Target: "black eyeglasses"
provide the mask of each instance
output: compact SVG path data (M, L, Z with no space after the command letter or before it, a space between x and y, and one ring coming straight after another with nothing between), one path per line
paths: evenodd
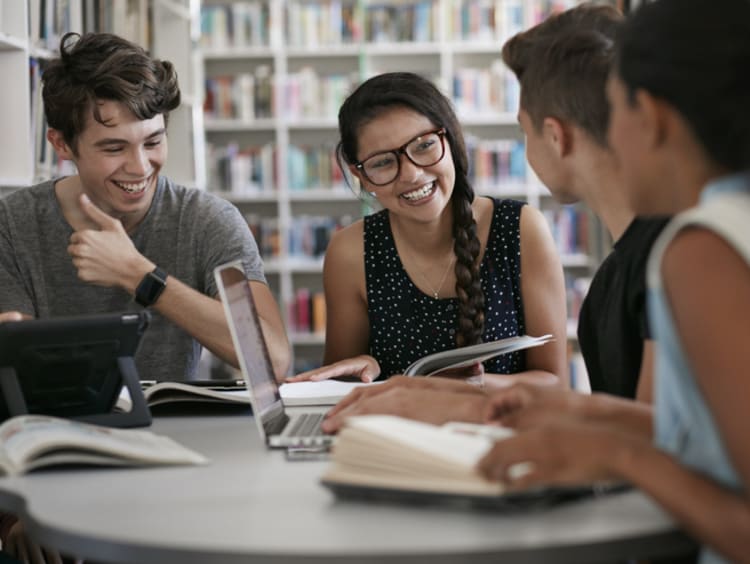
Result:
M376 186L383 186L394 181L399 175L401 162L400 155L404 154L415 166L426 167L437 164L444 156L445 150L444 139L446 132L445 127L421 134L398 148L377 153L354 165L370 183Z

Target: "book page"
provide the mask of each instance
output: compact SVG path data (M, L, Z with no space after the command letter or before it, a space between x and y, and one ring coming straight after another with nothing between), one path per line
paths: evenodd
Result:
M349 417L343 432L348 428L362 431L372 436L382 439L384 443L392 443L398 446L398 450L407 453L417 453L416 456L427 456L466 468L473 468L492 446L493 439L485 435L454 431L449 427L443 427L387 415L368 415Z
M193 401L209 401L224 403L250 404L250 395L247 389L221 389L221 387L213 388L209 386L196 386L181 382L162 382L145 389L144 395L149 406L154 406L165 403Z
M149 386L144 391L144 396L149 407L153 407L162 404L181 402L202 402L250 405L250 395L246 389L224 389L220 386L216 389L205 386L196 386L181 382L161 382ZM128 412L132 409L132 401L128 389L123 387L114 408L121 411Z
M50 461L81 462L92 462L86 455L96 455L100 460L108 460L114 463L161 464L199 464L207 462L206 458L169 438L145 430L120 429L88 424L66 419L39 415L23 415L11 418L0 426L0 441L14 473L25 471L31 465L37 467L46 465L44 459L46 455L53 455Z
M443 351L426 356L418 360L407 368L404 374L410 376L423 375L427 376L436 374L444 370L465 367L478 362L483 362L497 356L542 345L554 339L550 334L539 337L533 337L526 335L519 336Z
M350 393L353 389L364 386L370 386L379 384L381 382L375 382L369 383L358 381L325 380L321 381L307 381L281 384L280 389L280 394L285 405L334 405Z

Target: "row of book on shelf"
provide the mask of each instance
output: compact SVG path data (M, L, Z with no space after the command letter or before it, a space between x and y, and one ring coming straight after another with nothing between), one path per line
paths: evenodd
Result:
M267 216L256 213L245 213L245 218L258 244L262 256L266 258L285 256L291 258L319 259L324 256L329 241L333 232L351 224L356 219L350 215L343 215L339 217L304 214L292 216L285 231L286 248L283 254L278 216ZM554 236L561 254L588 253L589 239L576 239L569 237L571 229L576 229L588 237L588 228L574 227L589 222L588 215L574 207L570 206L561 209L559 213L550 214L548 210L544 210ZM569 311L577 312L580 307L580 303L587 290L588 283L585 278L572 278L568 281Z
M201 45L206 48L219 50L233 48L271 46L270 28L277 27L283 29L284 44L295 47L335 46L360 43L427 42L440 40L441 19L441 6L437 0L415 0L404 2L367 2L362 6L355 0L319 0L312 2L290 1L285 4L283 27L273 21L268 1L230 2L203 6L201 10ZM544 19L550 12L565 9L574 4L573 0L465 0L450 2L443 13L446 19L444 28L448 40L479 42L502 41L525 28L526 13L531 14L531 25Z
M288 305L288 322L290 330L299 333L313 333L322 334L325 330L325 300L323 292L303 287L296 290L293 299ZM568 317L572 320L578 319L581 304L591 279L585 277L581 278L567 277L566 282L568 293Z
M270 45L270 12L268 2L262 1L252 2L234 2L230 4L214 5L202 5L201 10L201 47L220 50L223 49L249 47L261 47Z
M325 297L323 292L304 287L296 289L293 298L287 305L287 322L289 331L297 334L312 333L317 334L322 336L325 332L326 324L326 312Z
M57 50L62 36L69 31L89 31L110 32L130 39L148 49L151 35L149 10L143 8L143 3L125 0L82 0L78 2L71 0L28 0L28 26L30 43L35 47L44 49ZM11 0L20 4L25 0Z
M206 149L211 188L227 196L241 197L259 194L271 194L276 192L278 185L276 170L277 156L274 143L270 143L257 147L241 147L237 142L221 146L208 143ZM487 190L525 181L526 175L525 144L521 141L506 139L480 139L474 136L466 136L466 145L469 158L469 178L478 190ZM348 190L336 154L336 144L324 143L316 146L289 144L287 148L286 162L287 186L290 191L319 190Z
M356 72L321 75L308 65L295 72L288 73L282 81L273 75L270 65L260 64L251 72L241 72L229 75L208 76L205 81L204 112L206 118L213 119L249 121L280 116L287 120L295 120L305 118L336 118L338 110L346 97L358 84L359 76ZM519 93L516 81L500 59L495 59L485 68L463 67L454 74L450 93L459 114L502 114L515 112L518 106ZM278 87L282 89L280 98L276 98L275 91ZM276 108L277 101L282 105Z
M543 209L542 211L550 227L559 252L566 255L579 254L589 255L591 248L591 230L589 213L575 206L557 206L550 209Z
M355 219L350 215L345 215L338 217L302 214L291 217L285 231L286 243L286 251L283 255L288 258L319 259L324 255L329 241L334 232L351 224ZM245 218L249 227L255 238L262 256L267 259L282 256L282 240L278 216L264 216L254 213L246 213Z

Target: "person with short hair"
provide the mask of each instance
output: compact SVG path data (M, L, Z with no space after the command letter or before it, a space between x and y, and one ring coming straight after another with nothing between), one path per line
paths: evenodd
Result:
M566 204L581 201L602 221L614 243L613 249L597 268L581 307L578 322L578 341L592 390L651 402L653 347L646 311L646 264L650 248L668 221L663 217L637 217L626 197L620 165L607 140L609 109L605 87L614 56L614 42L624 16L615 8L608 5L585 3L550 17L543 22L511 38L503 45L502 58L520 82L519 122L525 133L529 163L557 201Z
M169 113L181 103L177 77L173 64L152 58L142 47L108 33L67 34L61 39L59 56L46 64L42 77L42 96L48 127L47 138L60 158L72 161L78 170L75 175L54 179L17 191L0 200L0 311L3 319L42 318L150 308L154 316L134 358L141 378L153 380L189 380L197 375L202 346L236 366L237 361L213 276L215 266L240 258L255 296L277 377L284 377L290 362L290 352L280 313L266 282L256 242L236 207L207 191L185 188L159 173L167 158L167 126Z

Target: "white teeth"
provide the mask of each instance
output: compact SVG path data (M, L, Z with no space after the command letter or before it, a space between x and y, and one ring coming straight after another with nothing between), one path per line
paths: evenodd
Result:
M129 193L137 193L143 191L148 186L149 180L148 178L139 183L127 183L123 182L113 181L117 186L121 188L125 191Z
M401 195L405 198L411 201L417 201L424 198L428 196L433 192L434 186L434 181L416 190L403 194Z

